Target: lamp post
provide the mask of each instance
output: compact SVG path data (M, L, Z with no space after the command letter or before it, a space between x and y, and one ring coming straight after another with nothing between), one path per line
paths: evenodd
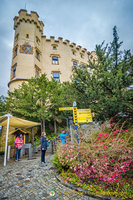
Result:
M9 120L11 116L12 118L12 115L11 114L8 114L4 116L7 117L7 123L6 136L5 148L4 159L4 166L6 166L6 161L7 147L8 140L9 126Z

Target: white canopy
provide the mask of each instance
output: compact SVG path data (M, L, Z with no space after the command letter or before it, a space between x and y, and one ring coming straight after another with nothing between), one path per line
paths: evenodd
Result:
M17 128L29 127L33 127L41 124L39 123L38 123L30 121L15 117L10 114L5 114L7 115L0 116L0 125L3 126L7 126L6 135L5 149L4 160L4 166L6 166L6 161L7 145L8 140L9 126L11 126Z

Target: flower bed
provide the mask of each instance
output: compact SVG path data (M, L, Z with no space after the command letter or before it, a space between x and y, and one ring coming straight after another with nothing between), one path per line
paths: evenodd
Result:
M80 145L75 144L71 144L71 143L63 145L59 145L55 156L53 162L62 176L67 181L75 184L85 189L90 190L96 193L96 194L109 195L117 197L126 198L133 198L132 189L132 169L133 165L132 158L133 153L132 148L132 134L126 130L120 129L116 129L115 124L106 124L102 125L97 133L93 134L92 140L85 141L80 138Z

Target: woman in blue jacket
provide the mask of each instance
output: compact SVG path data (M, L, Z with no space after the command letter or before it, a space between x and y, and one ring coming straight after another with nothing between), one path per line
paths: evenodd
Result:
M41 139L41 162L42 164L45 163L45 155L47 148L47 144L46 133L44 132L42 132Z

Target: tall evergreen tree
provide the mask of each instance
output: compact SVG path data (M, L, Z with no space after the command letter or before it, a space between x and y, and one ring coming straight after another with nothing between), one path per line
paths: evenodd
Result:
M132 68L133 70L133 58L129 50L122 52L120 49L123 42L119 42L119 38L117 32L116 25L113 29L113 42L108 45L104 46L104 42L100 45L96 45L96 50L95 50L97 58L95 62L89 61L89 64L85 67L80 66L78 67L74 67L73 83L76 88L78 92L78 98L77 100L80 107L88 107L92 108L92 111L96 113L95 118L101 120L108 119L115 116L120 116L124 118L124 116L131 120L133 112L133 106L132 102L133 98L133 91L129 88L133 83Z

